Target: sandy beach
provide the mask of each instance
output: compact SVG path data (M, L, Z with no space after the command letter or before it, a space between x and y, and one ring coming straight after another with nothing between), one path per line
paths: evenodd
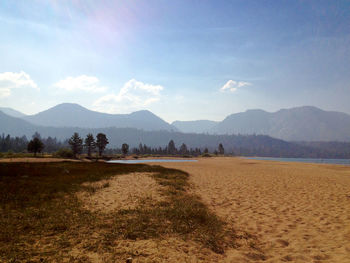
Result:
M222 262L340 262L350 262L350 167L331 165L310 164L247 160L239 158L209 158L200 160L195 163L162 163L163 166L180 169L189 173L194 192L199 195L210 208L228 223L233 225L237 232L248 237L239 242L239 248L227 251L222 259Z
M209 209L227 223L227 228L234 229L234 244L226 248L224 254L217 254L194 240L187 240L175 235L164 236L160 239L116 240L113 246L114 259L123 260L132 254L134 262L333 262L350 262L350 167L338 165L296 163L250 160L240 158L218 157L216 158L199 158L197 162L167 163L150 163L186 171L189 175L190 188L189 192L199 196ZM109 214L120 209L133 209L143 200L161 201L165 198L162 193L162 187L152 177L152 173L129 173L93 183L84 183L83 187L95 187L94 192L78 192L77 194L85 209L102 214ZM87 262L111 262L111 255L102 250L87 251L85 247L89 239L72 246L68 255L74 259L86 258ZM25 162L48 161L62 161L62 159L46 159L25 158ZM97 229L96 238L104 234ZM72 245L76 240L71 240Z

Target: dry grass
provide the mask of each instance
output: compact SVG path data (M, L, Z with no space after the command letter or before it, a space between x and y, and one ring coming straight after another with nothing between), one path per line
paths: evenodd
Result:
M169 169L158 166L70 162L58 162L56 163L0 163L0 233L0 262L35 262L39 261L50 262L72 261L77 262L113 262L122 260L131 255L140 258L140 263L151 256L125 248L120 250L120 243L133 244L138 244L143 240L149 241L148 247L163 240L175 239L181 249L189 249L184 246L184 240L194 243L196 248L193 254L200 254L199 258L203 259L216 256L211 251L223 253L225 248L233 245L233 233L225 230L224 223L208 210L199 198L186 192L188 185L188 174L179 170ZM87 210L77 196L78 192L85 191L92 194L110 187L109 179L117 175L129 174L132 173L151 173L153 178L162 186L162 194L166 199L159 201L144 199L134 208L122 209L109 213L101 213ZM101 185L93 183L103 180Z

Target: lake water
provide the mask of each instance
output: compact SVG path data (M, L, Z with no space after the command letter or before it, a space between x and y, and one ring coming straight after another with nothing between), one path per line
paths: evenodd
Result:
M136 159L134 160L112 160L107 162L110 163L114 163L131 164L145 163L158 162L197 162L197 160L179 159Z
M350 165L350 159L322 159L302 158L283 158L263 157L245 157L245 159L262 160L280 161L283 162L294 162L313 163L333 164Z

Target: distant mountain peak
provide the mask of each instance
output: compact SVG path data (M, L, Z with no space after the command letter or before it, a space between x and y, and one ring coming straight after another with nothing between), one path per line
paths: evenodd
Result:
M148 110L138 110L140 111L136 111L129 114L132 115L143 115L141 114L147 115L145 114L151 115L155 115L155 114Z
M59 104L47 110L58 109L73 109L71 110L75 109L84 110L90 110L84 107L79 104L75 103L62 103L60 104Z
M143 110L127 114L111 114L100 112L90 110L76 103L63 103L34 115L23 117L28 121L36 125L56 127L68 127L91 128L105 128L109 127L126 128L134 128L146 130L175 130L177 129L148 110Z
M268 113L264 110L260 109L249 109L244 112L251 113Z

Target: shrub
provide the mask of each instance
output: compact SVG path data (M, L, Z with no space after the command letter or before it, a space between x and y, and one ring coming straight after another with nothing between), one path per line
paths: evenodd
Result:
M54 155L55 157L64 158L73 158L74 156L73 151L70 149L66 148L62 148L58 150Z

